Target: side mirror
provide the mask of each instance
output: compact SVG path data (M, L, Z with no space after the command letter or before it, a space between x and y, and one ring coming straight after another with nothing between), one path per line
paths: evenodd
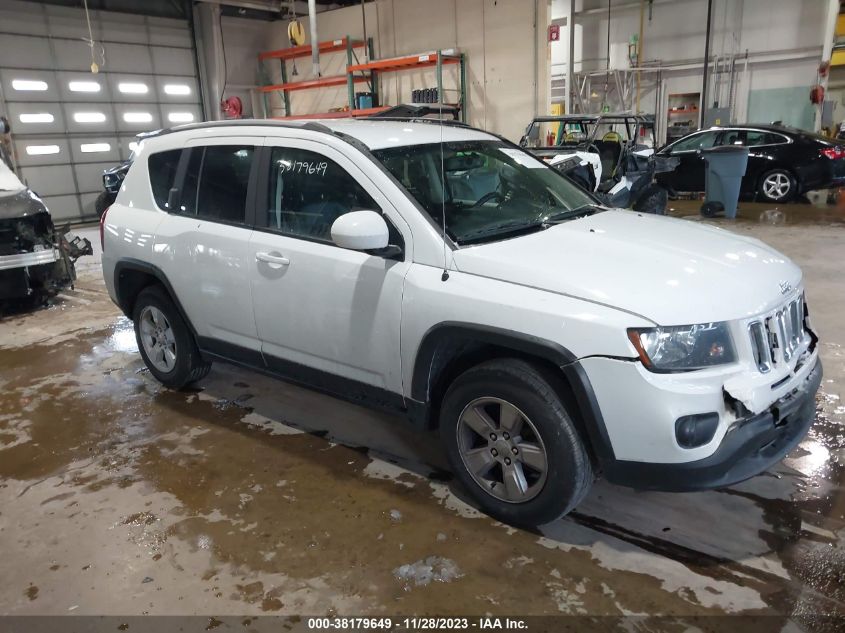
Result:
M335 220L331 227L331 233L332 241L339 247L353 250L366 251L383 249L389 246L389 232L387 224L382 215L374 211L365 210L350 212L342 215Z

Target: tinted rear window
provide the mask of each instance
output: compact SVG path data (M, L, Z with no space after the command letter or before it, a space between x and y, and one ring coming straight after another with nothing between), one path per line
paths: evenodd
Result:
M164 210L169 210L167 204L169 192L173 185L182 150L180 149L155 153L150 155L148 160L148 164L151 186L156 204L160 208Z
M220 145L206 147L201 165L197 199L195 212L197 216L210 220L233 223L245 223L246 203L251 166L255 147L249 146Z

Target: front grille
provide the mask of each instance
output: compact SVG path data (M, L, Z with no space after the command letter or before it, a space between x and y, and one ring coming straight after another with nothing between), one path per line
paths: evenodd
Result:
M800 296L761 320L757 320L749 324L749 333L754 360L758 368L762 373L766 373L779 364L789 362L793 357L809 340L809 336L805 323L806 310L803 292Z

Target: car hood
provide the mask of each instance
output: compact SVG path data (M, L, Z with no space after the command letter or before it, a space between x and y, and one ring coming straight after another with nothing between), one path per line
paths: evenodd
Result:
M662 325L678 325L735 319L757 315L774 308L783 302L784 295L801 284L802 271L786 257L755 238L739 236L724 230L690 221L618 210L611 210L563 223L539 232L511 239L458 249L454 254L455 265L460 271L575 297L630 312Z

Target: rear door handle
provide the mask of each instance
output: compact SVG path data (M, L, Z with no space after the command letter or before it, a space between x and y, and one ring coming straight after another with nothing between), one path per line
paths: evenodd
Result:
M270 253L266 252L257 252L255 256L257 261L264 262L276 266L287 266L290 264L290 260L278 253L274 252Z

